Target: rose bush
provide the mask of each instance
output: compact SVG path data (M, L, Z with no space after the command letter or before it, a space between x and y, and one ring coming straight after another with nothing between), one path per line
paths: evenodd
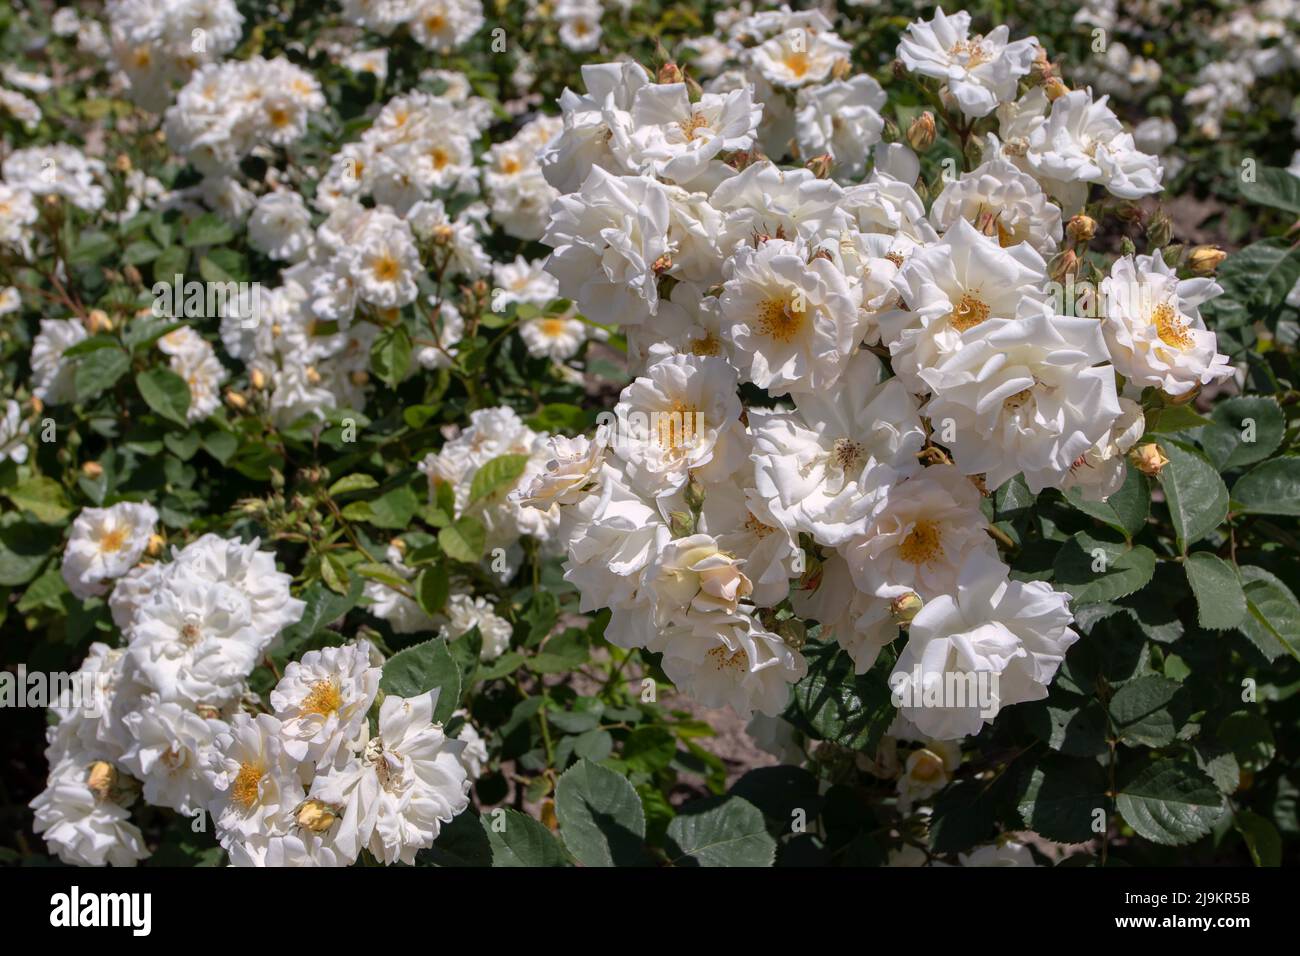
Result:
M985 5L943 9L868 3L810 6L424 0L379 5L110 0L102 6L1 12L0 161L0 599L7 705L28 703L6 758L6 858L88 865L807 865L1278 864L1295 856L1300 475L1296 428L1300 185L1292 159L1297 6L1282 2L1180 15L1179 4Z

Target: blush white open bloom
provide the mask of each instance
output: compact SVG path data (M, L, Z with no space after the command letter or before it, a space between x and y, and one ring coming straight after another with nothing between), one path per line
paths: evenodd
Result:
M752 146L762 108L753 102L751 91L747 88L721 93L704 93L693 103L684 82L643 86L635 93L628 127L615 127L610 146L615 155L630 169L654 175L681 185L689 183L708 169L712 161L723 151L744 150Z
M1223 290L1212 278L1180 279L1159 254L1152 256L1125 256L1117 260L1100 286L1105 310L1103 326L1107 346L1117 371L1136 387L1156 386L1173 397L1187 394L1202 385L1229 377L1233 371L1225 355L1217 353L1217 336L1206 327L1198 308Z
M689 614L662 631L656 644L663 652L662 667L675 685L705 707L730 706L741 718L748 719L756 710L774 717L787 707L791 685L804 676L808 667L801 655L787 646L780 637L766 630L755 620L752 609L742 606L734 612L716 611Z
M122 804L115 787L117 772L109 762L81 755L67 754L52 767L47 786L29 805L34 812L33 831L43 837L49 847L64 863L76 866L132 866L149 856L140 831L130 820L130 813Z
M350 753L313 784L311 795L331 805L344 808L336 842L343 854L355 857L364 848L387 865L399 861L413 865L417 851L431 847L443 825L467 808L470 782L460 757L467 743L446 737L441 724L432 721L438 694L436 690L415 698L386 697L380 708L377 735L363 741L360 757Z
M909 70L944 81L963 113L969 117L984 117L1000 104L1015 99L1018 80L1030 72L1038 43L1031 37L1008 42L1009 28L1001 24L985 35L970 34L970 13L962 11L947 17L941 8L936 8L933 20L910 23L900 41L897 54Z
M818 256L805 244L781 239L769 239L754 246L740 246L726 265L726 279L719 301L720 333L743 380L776 393L817 391L832 386L842 373L859 335L858 303L844 275L831 260Z
M7 399L0 415L0 460L10 460L17 464L21 464L27 460L29 451L26 440L30 427L26 419L22 414L20 405L14 399Z
M873 78L866 74L860 74L847 80L836 80L824 85L802 87L797 94L796 139L801 156L810 158L829 154L833 160L832 173L838 181L858 179L865 170L870 149L880 140L884 122L880 112L887 100L885 92Z
M209 809L215 824L218 841L229 850L235 844L272 835L280 825L304 799L304 790L297 763L285 751L279 720L268 714L249 715L240 711L233 716L228 730L218 736L205 773L213 794Z
M553 248L546 270L558 280L560 294L576 301L583 315L600 324L639 325L658 311L656 263L668 255L669 197L666 188L652 179L632 176L616 177L595 166L578 192L557 198L543 242Z
M62 561L62 575L74 595L83 600L106 593L110 582L126 573L143 555L158 520L158 512L148 503L121 502L108 508L84 508L74 522Z
M799 393L793 410L750 409L749 414L757 490L782 526L809 533L823 545L837 546L864 529L881 491L919 468L916 456L926 442L915 401L897 378L882 381L884 370L880 360L865 350L853 355L838 386L823 392Z
M280 729L285 749L294 760L318 764L330 763L341 748L351 746L360 736L367 712L378 691L381 668L373 665L374 653L368 641L359 641L352 645L309 651L298 661L290 662L269 698L274 713L281 723Z
M1097 320L1053 315L1046 306L1042 312L1014 321L999 321L941 364L921 373L934 391L923 412L947 441L956 465L966 474L985 473L988 487L997 487L1021 471L1032 493L1064 484L1076 459L1106 434L1120 414L1114 369L1105 362L1109 359Z
M434 625L439 629L439 636L448 641L459 639L477 627L482 640L479 660L486 661L494 660L507 650L514 630L509 622L495 613L495 607L483 597L459 593L448 597L445 615L434 618Z
M63 357L65 350L89 337L86 329L80 321L72 319L41 319L40 330L33 343L31 355L32 378L31 383L33 394L47 404L59 404L73 400L75 396L75 363Z
M136 708L124 714L122 720L131 737L131 742L122 755L122 763L142 782L144 799L151 805L170 808L188 816L206 808L213 794L203 773L218 735L230 729L224 721L203 715L178 702L161 700L156 694L142 696Z
M1160 191L1163 171L1158 159L1137 149L1133 139L1107 105L1107 96L1094 101L1088 90L1074 90L1059 97L1052 104L1047 119L1030 134L1026 159L1035 174L1067 185L1064 190L1057 190L1069 212L1075 211L1086 198L1085 184L1100 183L1112 194L1120 198L1135 199Z
M1069 626L1072 621L1067 593L1055 591L1046 583L1010 581L1001 562L979 559L966 562L954 593L930 599L910 624L908 642L897 661L890 682L902 715L928 737L950 740L975 734L1004 707L1046 697L1048 686L1078 635Z
M1034 178L1022 172L1006 158L994 155L972 171L948 183L935 201L930 212L930 220L939 231L947 231L959 217L973 224L980 233L996 238L1003 248L1025 241L1045 257L1054 253L1062 238L1061 208L1051 202Z
M735 374L722 358L660 353L660 357L622 391L614 412L619 428L612 449L649 481L666 491L683 486L692 471L727 474L732 469L726 462L741 453L740 403L737 397Z
M1122 412L1109 431L1073 463L1069 478L1061 485L1062 489L1076 489L1085 500L1104 501L1123 486L1127 474L1126 455L1142 437L1145 429L1145 414L1139 402L1121 396L1118 401Z
M970 479L950 465L931 465L910 478L884 489L883 497L862 534L843 549L858 589L887 599L913 592L924 599L954 593L962 568L979 554L996 559L998 555L980 507L980 494Z

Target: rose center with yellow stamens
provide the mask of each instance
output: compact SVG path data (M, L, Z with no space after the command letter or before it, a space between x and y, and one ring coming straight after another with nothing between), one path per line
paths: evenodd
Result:
M744 525L745 529L759 538L763 538L775 532L775 528L765 523L751 513L747 517Z
M783 64L788 71L794 76L798 78L804 77L808 72L810 68L810 62L808 54L802 51L791 51L784 56Z
M842 469L847 471L851 468L860 460L862 453L862 444L847 438L838 438L832 446L832 459Z
M988 319L990 310L989 306L974 294L966 293L961 298L952 312L948 316L949 323L961 333L978 325Z
M927 783L936 780L941 776L943 769L943 761L930 750L923 750L918 753L918 757L910 772L910 776L919 781Z
M957 41L949 50L949 55L960 59L964 57L964 64L967 69L973 69L992 60L992 55L980 41L978 37L973 39Z
M895 252L889 252L883 257L894 264L897 268L901 268L904 262L904 257L901 253Z
M396 280L400 273L400 264L392 255L385 255L377 259L373 267L373 272L378 281L389 282Z
M434 168L438 170L444 169L450 162L450 155L447 150L442 147L434 147L431 152L431 157Z
M708 121L703 115L698 112L693 112L689 120L679 122L678 125L685 137L687 141L693 141L696 137L696 133L701 129L708 127Z
M913 564L929 563L943 554L941 528L935 523L924 519L916 522L912 529L899 546L899 554L902 559Z
M717 338L710 332L703 338L694 340L691 345L691 354L698 356L716 356L721 354L721 344Z
M265 774L265 768L258 764L245 762L240 765L239 770L231 787L231 799L246 810L250 809L259 799L260 782Z
M101 552L109 553L118 551L122 549L125 543L127 536L127 529L124 527L116 527L105 533L99 540L99 548Z
M1003 404L1004 409L1010 412L1018 411L1022 407L1033 397L1033 390L1031 386L1012 395L1005 400Z
M436 33L444 29L446 25L446 18L441 14L432 14L424 20L425 28L431 33Z
M1189 348L1194 345L1194 340L1188 332L1185 324L1171 305L1167 303L1162 303L1155 308L1152 317L1159 339L1169 346L1181 350Z
M765 301L759 308L757 327L760 332L779 342L788 343L797 337L804 325L807 314L806 309L798 307L804 303L791 301L784 298L775 298Z
M749 667L748 657L743 648L737 650L733 653L724 645L719 645L709 650L706 655L712 660L715 667L719 670L726 668L748 671Z
M325 679L313 683L299 708L303 714L317 714L323 716L327 716L338 711L343 703L341 691L336 681Z
M553 338L558 337L565 332L566 326L565 320L558 318L541 319L539 326L544 335Z
M677 453L693 440L696 434L696 420L699 410L696 406L677 400L669 410L657 412L656 423L657 441L660 447L671 453Z
M288 111L280 107L272 107L268 109L268 119L273 127L281 128L289 124L290 118Z

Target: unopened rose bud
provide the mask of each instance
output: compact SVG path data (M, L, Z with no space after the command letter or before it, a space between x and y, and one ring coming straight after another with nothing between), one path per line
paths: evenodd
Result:
M142 275L136 266L128 264L123 269L123 275L127 282L138 287L142 282Z
M852 69L850 61L846 58L842 57L838 57L833 62L831 70L832 79L841 81L845 80L851 75Z
M702 508L705 498L705 488L693 474L685 487L684 497L687 505L693 512L697 512Z
M298 826L316 833L326 833L338 818L333 808L319 800L309 799L299 806L295 818Z
M1054 76L1055 71L1047 56L1046 52L1041 46L1036 49L1030 73L1032 82L1036 84L1042 84Z
M906 136L908 144L918 153L927 151L934 144L937 134L934 115L931 111L926 111L921 114L909 125Z
M683 82L683 74L679 67L674 63L670 61L661 66L657 75L657 82L660 84L673 84Z
M1077 274L1079 263L1078 257L1073 250L1068 249L1059 253L1052 259L1049 269L1050 275L1053 280L1060 282L1068 275Z
M558 831L559 827L558 818L555 809L555 801L549 798L542 802L540 809L540 818L542 823L549 829L553 831Z
M1120 252L1121 256L1131 256L1135 254L1136 248L1130 237L1126 236L1121 238L1120 247Z
M103 475L103 468L97 461L87 461L82 464L81 469L83 475L89 479L95 480Z
M254 368L250 373L250 383L253 388L259 391L265 389L267 382L266 375L259 369Z
M225 401L233 408L241 411L247 408L248 402L242 395L235 391L231 390L225 394Z
M1201 245L1193 248L1188 257L1188 266L1199 275L1209 275L1214 273L1218 267L1227 257L1227 253L1216 246Z
M313 385L319 385L322 379L319 371L313 366L309 365L305 367L304 375L308 382Z
M1146 232L1147 238L1152 248L1162 248L1168 245L1172 237L1173 223L1162 210L1152 216L1148 224Z
M665 253L657 258L652 265L652 271L656 276L661 275L671 269L673 264L670 254Z
M55 208L59 205L60 199L59 195L56 193L50 193L45 196L44 201L47 206L51 208Z
M401 554L403 555L406 553L408 546L405 540L398 538L393 538L390 542L391 546Z
M127 173L131 172L133 165L131 159L127 154L119 154L115 159L114 165L117 170L122 173Z
M107 313L99 309L93 309L87 316L85 323L88 332L93 335L113 330L113 323Z
M43 411L44 407L43 401L39 397L32 396L29 400L33 414L38 415Z
M157 557L161 555L165 547L165 540L161 535L154 533L149 537L146 547L146 553L151 557Z
M896 58L891 63L891 73L895 79L902 79L906 77L908 73L907 65L900 59Z
M669 514L669 521L670 531L674 539L686 537L694 533L695 527L694 517L689 513L681 511L674 511Z
M87 775L86 784L99 801L109 800L117 779L117 773L113 766L105 761L96 761L90 765Z
M820 179L825 179L829 177L830 171L833 164L833 159L829 153L810 158L805 164L806 168L813 172L816 177Z
M1049 101L1054 101L1070 92L1069 87L1060 79L1056 77L1052 77L1044 82L1043 87Z
M354 386L363 387L368 383L369 379L368 371L360 370L354 370L349 375L349 379Z
M1156 443L1148 443L1135 447L1129 454L1130 460L1143 474L1153 477L1157 476L1169 460Z
M1090 242L1095 235L1097 226L1096 221L1087 215L1080 214L1073 217L1067 222L1066 231L1070 238L1076 242L1083 243Z
M894 622L901 627L909 624L923 608L924 603L920 596L913 592L909 592L890 600L890 614Z
M432 238L435 243L440 245L444 245L450 242L454 237L454 231L450 224L441 224L433 229L432 234Z

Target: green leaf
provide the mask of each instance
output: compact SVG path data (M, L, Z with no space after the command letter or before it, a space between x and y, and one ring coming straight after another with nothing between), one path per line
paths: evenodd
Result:
M1054 575L1056 583L1070 594L1074 604L1083 604L1113 601L1139 590L1151 580L1156 564L1155 554L1148 547L1099 539L1086 532L1079 532L1062 546L1054 562Z
M1180 550L1185 554L1188 547L1218 527L1226 519L1228 508L1228 493L1222 479L1212 465L1192 449L1165 438L1158 444L1170 461L1160 471L1159 480L1164 492L1178 538Z
M1035 764L1030 773L1027 785L1019 803L1019 811L1026 825L1047 839L1065 843L1077 843L1090 840L1096 836L1095 822L1110 811L1110 801L1101 767L1094 763L1052 755Z
M449 558L468 564L477 563L481 558L486 542L486 532L480 521L472 516L464 516L448 526L440 529L437 541Z
M526 814L512 809L499 808L486 812L481 819L492 849L492 866L497 867L561 867L567 865L566 855L563 848L546 826Z
M795 706L817 736L853 750L872 752L897 713L884 673L889 667L879 665L867 674L855 675L853 661L833 643L810 643L803 648L809 673L794 686Z
M371 348L371 367L379 378L390 387L394 387L404 379L410 367L412 356L412 341L404 325L398 324L380 333Z
M1163 433L1168 434L1185 431L1210 424L1210 420L1200 415L1189 404L1176 404L1156 408L1147 411L1144 433L1150 435Z
M83 357L78 361L74 379L75 389L78 400L84 401L94 397L115 384L130 369L130 358L127 353L119 349L100 349Z
M470 506L490 496L499 489L513 485L523 473L529 459L529 455L519 454L507 454L489 460L475 473L471 485L469 502Z
M358 491L366 490L378 487L378 481L370 475L357 473L349 475L341 478L332 484L328 490L329 494L334 497Z
M418 499L409 485L400 485L381 496L368 502L370 512L367 521L377 527L386 529L403 530L409 527L419 505Z
M1202 310L1219 326L1225 328L1246 326L1261 320L1271 325L1282 308L1289 292L1300 278L1300 256L1286 237L1273 237L1254 243L1231 255L1218 269L1216 279L1225 293L1205 303Z
M1300 653L1296 650L1300 642L1300 604L1287 586L1270 572L1256 566L1241 566L1240 572L1247 604L1247 612L1237 627L1270 662L1285 652L1300 660Z
M59 569L55 567L50 567L28 586L16 606L17 611L24 614L39 608L57 611L64 611L63 599L71 594Z
M283 631L284 642L291 647L314 636L327 628L330 623L341 618L359 602L364 586L361 578L353 578L346 594L339 595L318 583L309 584L301 596L305 605L301 619Z
M1124 484L1104 502L1090 501L1083 497L1078 486L1065 491L1065 497L1073 507L1100 520L1130 539L1144 528L1150 512L1150 492L1146 477L1137 469L1126 465L1126 475Z
M137 387L145 401L154 412L167 419L183 426L187 424L187 413L191 399L191 393L186 381L166 367L155 367L138 374L135 379Z
M432 616L442 612L446 604L450 591L449 577L445 565L439 563L421 571L417 579L415 591L418 603L425 612Z
M731 866L750 867L770 867L775 859L776 843L767 832L763 815L758 809L741 797L728 796L703 799L684 804L668 826L666 849L674 866L719 867Z
M17 521L0 527L0 586L17 586L25 584L36 576L42 565L61 544L62 532L55 527L23 521Z
M1258 167L1255 172L1255 181L1240 182L1239 191L1244 200L1300 215L1300 180L1285 168L1275 167Z
M117 241L102 231L89 231L79 235L69 257L69 262L73 265L85 265L99 262L113 255L118 250Z
M1217 730L1215 736L1219 742L1231 749L1239 767L1254 773L1260 772L1271 763L1276 754L1277 748L1271 725L1260 713L1248 711L1237 711L1224 718Z
M182 243L186 248L220 245L231 241L235 236L235 230L216 214L205 212L187 222L182 232Z
M1262 463L1240 478L1233 486L1232 497L1244 513L1251 513L1295 516L1300 514L1300 456L1285 456Z
M1247 465L1265 459L1279 447L1284 436L1286 421L1281 409L1274 398L1265 396L1244 396L1227 399L1216 405L1211 413L1212 423L1201 430L1199 440L1211 463L1221 470Z
M562 839L571 854L584 866L617 866L638 865L645 862L642 846L645 835L645 815L640 799L630 783L617 773L585 759L580 759L561 776L556 787L555 807Z
M1246 599L1236 568L1209 552L1199 551L1189 555L1184 563L1184 569L1198 605L1198 621L1203 628L1221 630L1236 627L1246 614Z
M1182 687L1178 682L1159 676L1143 676L1129 681L1119 688L1109 702L1109 712L1123 742L1132 746L1162 747L1172 743L1182 722L1171 710L1171 706Z
M1283 848L1282 839L1276 827L1268 819L1246 810L1239 810L1234 817L1234 826L1245 842L1254 864L1258 867L1280 867L1282 863Z
M36 475L3 492L20 511L27 511L44 524L58 524L65 520L73 509L61 484L46 476Z
M460 671L449 651L445 639L436 638L400 651L385 662L380 683L381 689L387 694L405 698L417 697L437 688L439 694L434 713L435 722L447 722L459 705L460 691Z
M1119 783L1116 805L1123 818L1140 836L1159 844L1171 846L1185 845L1209 833L1224 811L1223 797L1211 778L1188 759L1161 758L1130 766Z

